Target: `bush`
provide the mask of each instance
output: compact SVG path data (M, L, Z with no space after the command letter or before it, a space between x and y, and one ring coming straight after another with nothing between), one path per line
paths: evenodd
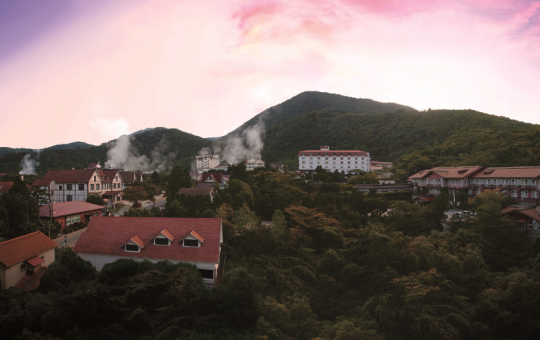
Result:
M132 207L134 208L138 208L142 207L142 203L138 201L136 201L133 205Z

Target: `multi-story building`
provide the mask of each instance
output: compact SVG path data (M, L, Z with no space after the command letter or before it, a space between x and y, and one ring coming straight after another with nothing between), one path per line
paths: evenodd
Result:
M52 170L47 173L39 185L48 181L54 181L52 193L53 202L81 201L85 201L89 195L93 194L109 196L115 201L119 200L121 193L122 179L117 171L110 171L106 173L97 169L73 169L71 170ZM113 188L113 183L118 192L115 194L111 192Z
M263 167L265 166L265 162L261 159L261 155L260 154L256 154L253 159L248 159L246 162L246 169L247 171L251 171L258 167Z
M54 179L36 179L31 186L35 189L42 189L38 196L38 203L40 206L51 203L54 203L54 186L55 184Z
M202 156L196 156L196 158L191 164L191 171L192 171L200 173L211 170L215 168L220 165L219 159L219 155L206 155Z
M369 152L357 150L330 150L329 146L323 146L318 150L306 150L298 152L299 162L299 170L302 171L313 172L319 166L328 171L332 172L336 170L340 171L349 172L355 170L361 170L366 172L370 172L370 157Z
M143 181L142 172L122 171L120 171L119 174L122 180L122 190L126 188L126 186L135 182L138 181L142 182Z
M371 162L370 160L370 170L378 172L383 171L383 169L388 169L392 167L393 165L393 163L392 162L388 162L376 161L372 160Z
M479 166L466 166L462 167L434 168L422 171L414 175L409 178L415 188L422 188L427 187L430 194L438 194L443 187L448 189L449 196L455 200L455 195L458 190L466 189L470 196L474 196L479 195L484 189L500 189L521 204L536 204L540 203L539 193L540 189L539 183L540 173L540 167L496 167L486 168Z

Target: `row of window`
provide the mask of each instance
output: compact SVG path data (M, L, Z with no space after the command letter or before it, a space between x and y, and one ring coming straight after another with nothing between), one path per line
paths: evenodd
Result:
M358 160L353 163L350 162L352 161L349 161L345 164L359 164ZM344 161L340 161L340 163L336 163L336 161L332 161L334 162L330 164L344 164ZM317 161L315 164L322 164L321 162ZM312 161L310 161L309 164L313 164L315 163ZM328 160L327 162L326 160L324 164L329 164ZM302 164L305 164L305 161L302 161ZM361 163L362 164L364 164L363 160Z
M513 197L517 197L528 198L529 196L529 191L527 190L521 190L521 194L520 195L518 190L511 190L511 196ZM469 194L471 194L471 195L476 193L478 196L482 191L482 189L471 189L473 188L469 189ZM539 195L537 191L531 191L531 198L536 198L540 197L537 195ZM507 190L503 190L504 193Z
M469 184L486 184L517 185L537 185L537 180L535 179L516 179L494 178L486 179L478 178L474 178L469 180Z
M346 166L342 165L338 166L334 165L332 166L327 166L323 167L324 169L337 168L350 168L352 167L350 165ZM352 168L358 169L362 168L363 170L364 166L362 166L354 165ZM312 165L309 165L309 169L316 168L316 167ZM304 166L303 168L308 168L308 166Z
M325 158L317 157L318 158L313 157L309 157L308 159L313 160L311 159L316 159L318 160L323 159L328 160L329 158L329 157L324 157ZM343 157L330 157L330 158L331 159L335 160L338 159L342 160L345 158ZM360 158L356 157L353 158L349 157L344 157L349 160L353 159L357 160ZM361 160L364 160L364 157L360 157ZM302 157L302 159L306 159L306 158L307 157Z
M351 153L341 153L339 152L335 153L329 152L331 153L324 153L325 156L351 156ZM306 153L302 153L302 156L306 156ZM313 156L313 153L309 153L309 156ZM315 155L319 155L323 153L318 153ZM355 153L353 153L352 156L355 156Z

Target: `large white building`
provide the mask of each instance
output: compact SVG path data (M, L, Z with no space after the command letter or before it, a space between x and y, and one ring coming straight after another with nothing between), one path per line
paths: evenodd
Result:
M265 166L265 162L261 159L261 155L259 154L257 154L253 157L255 158L248 159L246 162L246 169L247 171L251 171L259 167L263 167Z
M299 160L299 171L314 171L319 166L328 171L332 172L336 170L340 171L349 172L355 170L362 170L366 172L370 172L370 156L368 152L357 150L330 150L329 146L323 146L318 150L306 150L298 152Z
M219 155L205 155L203 156L196 156L196 158L191 164L191 171L195 172L200 173L212 170L218 166L219 166Z

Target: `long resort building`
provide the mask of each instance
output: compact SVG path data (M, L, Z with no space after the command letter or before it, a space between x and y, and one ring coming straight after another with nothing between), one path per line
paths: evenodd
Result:
M366 172L370 172L370 156L369 152L357 150L330 150L330 146L323 146L318 150L306 150L298 152L299 162L299 171L312 172L319 166L320 166L327 171L332 172L336 170L347 173L354 170L361 170Z

